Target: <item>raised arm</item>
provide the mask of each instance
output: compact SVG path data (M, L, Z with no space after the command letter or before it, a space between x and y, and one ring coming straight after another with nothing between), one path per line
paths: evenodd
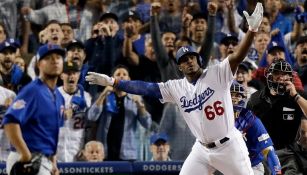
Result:
M236 24L235 17L235 10L236 6L234 0L229 0L231 1L226 2L227 14L227 25L229 29L230 33L240 34L239 33L239 29Z
M302 33L303 35L303 30L304 24L306 21L304 20L305 18L300 17L303 16L304 12L304 8L302 6L298 6L295 10L295 19L292 31L290 32L291 42L292 43L298 42L297 41L301 35Z
M200 50L199 54L202 56L203 60L202 68L206 68L210 59L211 53L211 51L213 47L215 30L215 22L216 14L218 7L217 3L213 1L212 1L208 3L208 28L206 32L205 41L202 42L201 50Z
M250 17L249 14L245 11L243 12L245 17L247 21L249 26L249 30L248 31L240 43L238 47L234 53L230 55L229 56L229 61L233 74L236 72L238 66L243 60L246 56L253 41L253 39L255 35L258 30L259 25L260 26L263 16L263 8L262 4L258 2L254 11L252 15Z
M124 28L123 26L124 32L124 39L122 52L124 57L126 57L129 63L133 65L139 65L139 56L133 50L133 39L135 35L132 35L131 29L132 31L133 25L131 24L125 24L124 22Z
M161 4L159 3L152 3L151 9L150 26L150 30L152 41L154 51L156 54L157 63L161 66L159 67L167 67L165 66L169 63L169 59L168 54L166 50L163 45L161 37L161 32L159 26L158 20L159 16L158 17L161 8Z
M157 83L152 83L141 81L132 81L118 80L112 77L110 77L104 74L101 74L93 72L88 72L88 74L86 77L86 81L88 81L90 85L95 84L103 86L112 86L117 89L128 93L146 96L152 97L156 98L161 99L162 97L159 87Z
M286 83L286 87L289 92L291 97L293 98L295 102L297 102L301 109L306 119L307 119L307 100L303 97L297 92L295 87L293 83L289 81L284 82Z

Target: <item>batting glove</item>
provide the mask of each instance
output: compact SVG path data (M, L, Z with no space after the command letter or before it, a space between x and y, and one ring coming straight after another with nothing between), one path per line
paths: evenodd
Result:
M104 74L101 74L93 72L88 72L88 74L85 78L87 82L88 81L90 85L97 84L95 85L108 86L113 86L115 81L115 79Z
M245 11L243 11L243 13L246 19L249 26L249 30L253 32L257 32L258 31L258 27L259 27L262 21L263 15L263 8L262 4L258 2L254 11L250 17L249 14Z

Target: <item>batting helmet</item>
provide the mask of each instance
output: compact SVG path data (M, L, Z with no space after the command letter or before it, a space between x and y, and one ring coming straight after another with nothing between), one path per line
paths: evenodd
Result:
M179 48L176 54L176 61L178 65L180 60L180 59L187 55L194 55L198 58L197 60L199 65L201 66L202 64L202 59L198 52L196 52L196 50L191 46L181 46L183 47Z
M268 88L276 92L278 94L283 96L286 91L286 86L285 84L281 82L277 82L273 80L273 74L276 72L282 72L287 74L290 76L290 80L291 82L293 78L292 71L293 71L291 65L286 61L282 59L277 59L275 60L274 60L266 71L266 75Z
M233 101L233 107L235 112L240 112L245 106L247 96L246 91L243 85L239 84L238 82L234 81L231 86L230 89L231 94L236 93L241 95L242 97L243 98L239 101L235 103Z

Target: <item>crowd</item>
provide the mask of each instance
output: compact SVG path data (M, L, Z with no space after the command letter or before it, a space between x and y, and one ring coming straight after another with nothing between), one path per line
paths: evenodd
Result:
M252 14L258 1L246 0L39 0L9 0L0 2L0 138L0 161L8 163L9 168L16 160L31 160L31 153L43 149L47 159L45 165L56 172L56 162L95 161L166 161L186 160L196 140L177 104L167 102L162 104L159 99L148 96L135 95L113 86L90 85L85 78L89 71L107 75L117 80L134 80L157 83L178 79L184 79L184 73L175 54L183 45L196 51L200 56L198 63L203 70L221 64L232 55L237 55L251 30L244 10ZM284 174L307 174L307 11L307 1L275 0L259 0L263 6L263 19L252 40L246 56L234 74L235 83L231 89L236 126L245 138L253 168L257 167L261 174L272 172L276 168ZM255 123L260 123L261 131L249 131Z

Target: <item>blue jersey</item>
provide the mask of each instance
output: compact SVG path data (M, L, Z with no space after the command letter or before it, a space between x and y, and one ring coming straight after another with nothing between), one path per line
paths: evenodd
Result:
M251 162L252 166L254 166L260 163L264 158L262 152L262 150L268 147L273 145L272 141L264 126L258 117L255 116L251 111L244 108L243 108L240 113L238 118L236 118L235 123L236 128L242 132L245 137L246 144L248 149Z
M17 96L13 103L9 108L6 113L3 120L3 124L14 123L18 123L20 126L23 138L31 152L38 152L42 153L46 155L54 155L56 152L58 140L59 128L63 125L64 103L64 99L56 87L54 91L51 91L40 79L36 79L23 88ZM12 147L12 151L16 149Z

